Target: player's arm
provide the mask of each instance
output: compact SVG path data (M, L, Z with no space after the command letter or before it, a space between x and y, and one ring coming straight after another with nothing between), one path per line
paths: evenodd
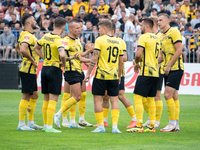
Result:
M162 63L163 61L163 54L161 49L159 52L158 64Z
M175 51L174 55L168 64L165 70L165 75L168 75L172 65L176 62L182 53L183 47L181 40L180 42L176 42L174 45L174 46L176 50L176 53Z
M90 59L88 59L84 57L80 57L80 61L83 63L88 63L92 60Z
M37 67L37 63L34 59L29 53L27 49L28 49L28 43L22 43L21 46L20 51L23 55L25 57L30 61L31 61L32 64L36 67Z
M22 56L20 51L19 44L20 43L17 43L16 50L19 55Z
M81 57L84 57L88 54L92 52L93 52L94 48L94 44L92 44L88 43L85 47L86 51L82 53L81 52Z
M60 58L61 61L63 66L65 66L66 62L66 55L64 47L59 47L58 50Z
M119 83L120 85L121 79L120 81L123 68L123 56L121 54L119 57L118 69L118 73Z
M85 81L87 82L89 79L90 75L92 71L95 66L100 54L100 51L98 50L94 50L93 52L93 56L92 56L88 70L88 71L84 80Z
M144 49L144 47L139 46L138 45L137 50L135 57L135 62L134 71L135 73L139 73L139 67L140 69L139 63L141 59L142 53Z
M123 52L123 62L126 62L128 57L127 58L127 53L124 49Z
M42 46L37 43L36 43L33 49L37 54L39 56L43 59L44 59L44 56L42 50L41 51Z

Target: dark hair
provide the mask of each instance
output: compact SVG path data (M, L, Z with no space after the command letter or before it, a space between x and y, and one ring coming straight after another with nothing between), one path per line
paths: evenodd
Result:
M112 22L110 20L106 19L101 21L98 23L98 26L103 26L107 28L108 30L112 30Z
M65 24L66 26L66 22L65 18L59 16L57 17L56 18L54 22L55 28L60 28L64 26Z
M87 20L86 23L89 22L92 24L93 23L89 20Z
M21 19L21 22L23 26L25 26L27 19L28 19L34 15L31 14L24 14Z
M76 18L72 19L69 23L74 23L72 22L81 23L79 22L83 23L83 21L82 20L78 18Z
M151 12L153 11L157 11L157 9L155 8L153 8L152 7Z
M29 7L30 6L25 6L23 10L27 9L30 10Z
M124 10L122 10L120 11L126 13L126 11Z
M191 23L187 23L185 26L185 29L188 29L191 25Z
M116 27L115 23L112 22L111 30L114 30L114 34L116 31Z
M153 20L150 18L144 18L143 21L145 24L149 24L147 25L152 29L154 24Z
M97 8L93 8L92 10L98 11Z
M105 16L103 15L101 15L97 18L105 18Z
M0 13L3 13L2 9L1 11L0 9Z
M13 8L15 7L11 4L8 4L7 7L10 8L8 7L13 7Z

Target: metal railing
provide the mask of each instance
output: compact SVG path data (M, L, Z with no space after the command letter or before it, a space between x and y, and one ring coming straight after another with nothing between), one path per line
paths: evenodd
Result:
M199 34L188 34L183 36L186 37L187 41L185 46L183 50L183 61L186 63L199 63L200 61L200 47ZM21 62L22 60L21 56L18 54L15 48L16 48L17 43L19 35L22 30L13 30L9 32L11 32L13 33L15 37L15 41L12 47L11 46L11 50L8 49L8 46L4 45L1 44L3 44L0 37L0 62ZM117 37L121 37L125 42L127 46L127 51L128 61L132 61L134 58L137 48L137 40L133 40L138 37L139 34L137 33L132 34L120 32L115 34ZM81 41L81 43L83 47L83 51L85 51L85 46L88 42L93 43L94 43L96 39L99 35L99 32L85 31L83 31L79 37ZM38 40L41 39L44 34L50 32L44 31L34 31L34 33L36 37ZM195 39L195 43L194 41L193 45L196 45L196 47L194 46L191 50L191 42L190 42L194 35ZM69 33L65 32L60 36L63 37L67 36L67 34ZM92 57L90 56L92 55L88 56L86 57ZM1 31L5 32L2 30L0 30L1 33ZM42 59L39 61L43 61ZM6 52L7 50L7 54Z

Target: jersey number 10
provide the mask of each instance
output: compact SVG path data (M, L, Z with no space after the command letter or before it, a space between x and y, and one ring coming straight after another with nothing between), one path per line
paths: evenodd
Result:
M51 60L51 48L49 44L44 44L43 47L44 54L44 58L48 59L46 60Z

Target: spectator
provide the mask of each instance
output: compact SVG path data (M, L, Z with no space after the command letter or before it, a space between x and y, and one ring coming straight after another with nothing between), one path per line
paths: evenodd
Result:
M13 48L15 40L15 36L14 35L11 31L11 29L12 28L8 27L8 25L5 25L4 28L4 33L0 35L0 48L2 52L3 50L4 55L4 59L7 59L10 53L10 52ZM5 54L4 52L5 50Z
M5 24L4 21L0 21L0 30L3 30L1 31L0 32L0 36L4 31L3 32Z
M99 18L99 22L106 19L104 15L100 15Z
M89 0L88 3L88 8L86 14L88 14L92 13L92 7L94 6L98 7L96 5L96 0Z
M176 23L177 16L175 14L171 14L170 19L170 27L173 27L179 29L179 26L177 22Z
M4 20L4 15L2 11L0 11L0 21L3 21L7 26L8 22L5 18Z
M25 6L24 9L24 14L32 14L32 11L30 11L29 6Z
M160 5L160 12L158 12L158 16L160 13L165 13L169 15L169 17L171 13L169 12L171 11L165 10L165 6L162 2Z
M188 13L190 9L189 3L190 5L190 0L184 0L184 4L181 6L180 10L184 12L186 18L188 18Z
M193 30L191 23L187 23L185 26L185 34L191 34Z
M65 17L66 21L65 32L66 30L69 34L68 23L72 20L72 16L67 16Z
M46 11L43 9L41 8L40 4L36 4L36 8L33 14L33 15L36 20L40 17L40 13L42 10Z
M158 16L158 12L156 8L152 8L151 11L151 16Z
M88 39L91 35L92 37L92 22L91 21L87 21L86 24L86 28L88 29L84 30L84 33L82 39L82 43L86 44L88 41Z
M181 9L181 5L178 3L176 3L175 8L175 9L172 13L172 14L176 14L180 12L182 13L182 17L183 16L185 15L183 11L181 11L180 7Z
M125 24L124 34L125 34L123 38L123 39L126 43L127 47L127 53L128 59L129 61L133 61L134 54L133 51L133 46L135 39L135 34L134 36L135 30L135 26L133 24L133 20L134 22L135 18L134 14L130 14L130 15L128 19Z
M15 8L19 8L19 7L23 6L23 0L16 0L15 3Z
M15 13L14 12L14 6L11 4L9 4L8 7L8 13L5 17L4 20L5 18L8 22L12 21L11 14ZM19 15L17 15L17 19L19 22L20 18Z
M175 10L176 0L170 0L170 4L167 5L166 10L170 11L171 13Z
M121 11L125 11L126 13L126 15L124 16L129 17L130 15L130 11L126 8L124 3L122 3L119 5L118 6L115 11L114 14L116 14L118 16L118 20L120 20L122 18L121 13Z
M130 18L128 17L124 17L122 20L123 22L120 27L120 29L123 33L125 30L125 25L126 21ZM124 35L123 34L123 36L124 36Z
M200 23L200 10L196 10L195 14L196 18L192 19L190 23L191 23L193 29L197 23Z
M17 22L12 30L13 35L14 33L15 39L14 48L12 50L12 58L14 59L18 57L19 58L20 57L19 53L17 56L16 50L15 47L16 49L18 39L20 34L21 27L22 26L18 23Z
M61 14L59 14L59 10L57 6L54 6L53 8L53 12L51 16L49 17L52 19L54 19L59 16L61 17L65 17Z
M123 24L124 24L123 19L125 17L126 13L125 11L121 11L121 14L122 18L120 19L119 20L120 23Z
M49 9L46 13L46 15L50 17L53 13L53 7L57 7L55 4L55 2L52 2L49 8L47 9Z
M68 9L69 5L69 3L68 2L64 2L63 5L63 10L62 10L58 13L61 14L65 17L68 16L73 16L72 13L72 11Z
M189 62L190 61L193 62L191 61L195 62L195 57L196 55L196 60L199 64L200 60L200 36L196 35L199 34L200 32L199 28L197 31L196 27L193 31L193 32L195 35L192 35L192 36L189 42L191 43L189 44L188 45L189 52L190 58Z
M186 47L186 39L182 34L182 39L183 49L182 54L184 64L185 63L189 61L187 59L188 55L188 51Z
M114 15L114 12L116 8L116 2L115 1L111 1L110 3L110 7L108 11L108 12L111 16Z
M42 25L41 31L45 31L45 33L50 32L48 31L53 31L53 29L50 25L50 20L45 20L47 19L43 20Z
M85 25L88 20L89 20L84 10L80 10L79 13L79 17L78 18L82 20L83 20L83 24Z
M43 2L46 6L46 10L48 10L46 11L51 10L51 6L54 0L42 0L42 4Z
M11 13L13 14L10 14L12 19L12 21L10 21L8 25L10 26L8 27L11 27L12 30L15 26L15 24L19 24L21 28L21 22L17 20L17 15L15 13Z
M189 22L193 19L196 18L195 13L196 12L195 5L194 3L190 3L190 12L189 10L187 17L188 15L187 22Z
M44 15L40 15L40 16L37 21L38 26L41 28L42 28L42 24L43 22L46 18L46 16Z
M96 6L99 7L100 5L100 0L96 0ZM109 1L111 0L105 0L105 4L109 5Z
M76 0L76 2L74 3L72 7L72 13L74 18L79 11L79 7L82 5L86 6L85 5L82 1L83 0ZM87 10L86 9L86 11L87 11Z
M7 0L3 1L1 6L4 12L5 11L8 9L8 5L11 4L14 6L15 6L15 2L14 2L10 0Z
M88 42L93 43L95 43L96 38L100 35L96 32L98 32L98 28L95 24L92 28L92 32L93 32L92 36L89 36L88 38ZM89 56L89 58L90 58L90 57Z
M119 28L120 28L121 24L118 20L117 15L113 15L111 19L114 24L115 22L116 29Z
M93 8L92 15L91 19L89 20L93 23L91 24L98 26L99 19L99 15L97 9L98 8Z
M87 15L87 16L90 21L93 16L92 12ZM97 7L98 6L94 5L92 7L92 11L95 7L97 10Z
M33 11L31 7L29 7L28 2L28 0L23 0L23 6L22 6L18 8L18 12L20 13L20 16L23 16L24 12L24 8L26 7L29 8L29 11Z
M162 11L160 9L160 5L162 2L162 0L156 0L155 4L151 7L154 8L158 9L157 10L157 12L158 12Z
M136 0L130 0L130 3L126 5L126 7L130 12L131 13L135 15L136 15L136 11L140 8L139 7L136 3Z
M150 1L148 0L137 0L136 3L139 7L141 11L142 9L142 13L146 13L149 9L150 5Z
M107 15L107 14L109 10L110 6L108 6L105 2L105 0L100 0L100 6L98 8L98 12L102 15Z
M136 17L136 21L139 25L142 21L142 11L139 9L138 8L136 15L137 13Z
M34 14L36 11L36 5L40 5L40 7L46 11L46 5L45 4L40 1L42 0L36 0L36 2L33 2L30 6L32 9Z

